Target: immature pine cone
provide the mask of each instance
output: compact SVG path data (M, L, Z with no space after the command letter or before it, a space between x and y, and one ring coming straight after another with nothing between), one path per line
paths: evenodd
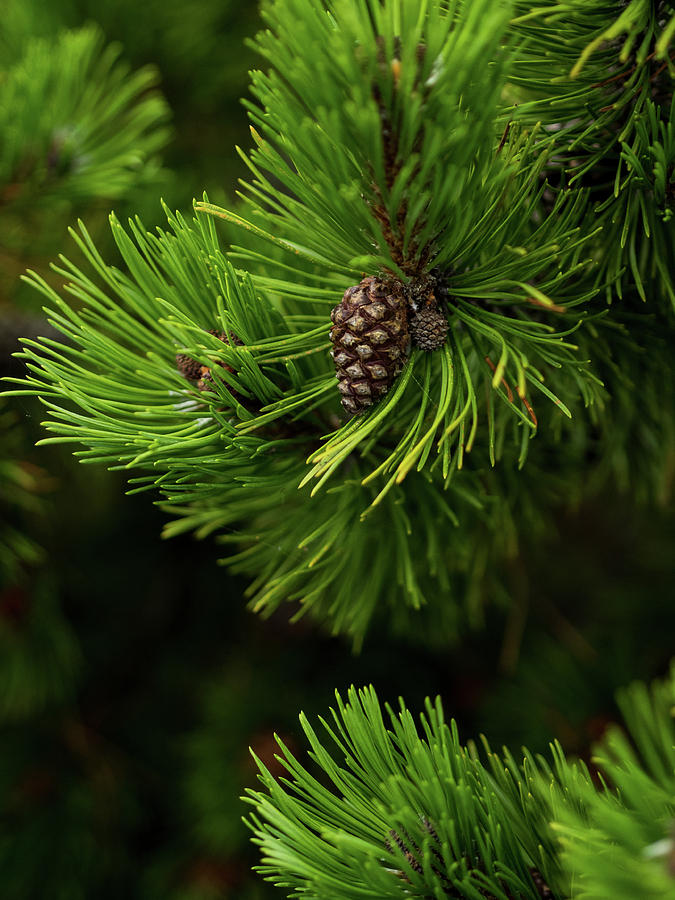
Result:
M213 378L210 367L202 364L186 354L177 354L176 359L176 365L180 373L189 380L197 381L197 388L201 391L209 389L213 383ZM210 330L209 333L225 343L235 346L241 346L243 343L234 332L230 331L228 335L220 331ZM242 397L236 390L228 389L231 395L240 402L244 401ZM219 365L232 374L236 374L235 370L226 363L218 362Z
M416 346L425 351L433 351L443 346L446 342L448 330L448 321L445 315L436 308L432 307L424 307L415 314L410 323L410 330L412 339Z
M342 405L347 412L353 415L359 414L385 394L407 359L409 339L407 316L407 304L400 283L370 276L365 278L357 285L347 289L340 304L331 311L332 324L330 339L334 345L331 352L335 365Z
M186 354L178 354L176 357L176 366L181 375L187 379L197 381L201 376L201 372L203 365L199 362Z

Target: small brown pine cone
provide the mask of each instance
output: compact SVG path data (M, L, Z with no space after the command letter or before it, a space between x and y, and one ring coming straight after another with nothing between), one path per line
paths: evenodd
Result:
M201 366L201 376L197 384L197 388L201 391L207 390L212 388L214 381L212 373L212 369L206 366ZM235 333L231 331L227 334L213 330L208 332L222 341L233 346L241 346L244 344ZM228 386L227 390L236 401L245 405L245 398L236 390ZM221 362L217 364L231 374L236 374L236 370L228 364Z
M361 413L386 393L407 359L409 339L406 300L400 283L369 276L346 291L341 302L331 312L332 327L329 335L333 345L331 353L335 365L342 405L347 412L353 415Z
M176 364L180 373L189 380L196 381L198 390L203 391L212 388L214 381L210 366L204 365L185 354L178 354L176 358ZM234 346L241 346L244 344L235 333L231 331L227 334L221 331L211 330L207 332L220 340ZM243 402L244 398L235 390L229 389L230 394L239 402ZM220 362L217 364L232 374L236 374L235 369L225 363Z
M197 382L197 387L199 391L203 391L212 389L214 382L210 367L203 365L200 366L199 379ZM226 367L232 371L230 367Z
M203 365L186 354L178 354L175 359L178 371L188 380L198 380L201 376L201 372Z
M204 376L204 368L208 372L209 368L186 354L178 354L175 359L178 370L183 376L189 380L198 380ZM208 333L216 337L226 343L236 346L241 346L243 343L234 332L230 331L227 336L224 332L211 329ZM225 366L229 371L234 372L231 367Z
M205 366L201 366L196 387L200 391L212 390L214 386L214 380L211 367ZM235 389L226 384L226 389L233 399L245 406L247 402L245 397ZM220 362L217 364L231 374L236 374L236 370L228 364Z
M413 317L410 324L410 330L413 343L421 349L427 351L433 351L443 346L447 340L448 324L446 316L436 308L426 307L418 311Z
M206 390L212 387L214 380L211 372L211 368L207 366L200 366L199 379L197 386L200 391ZM243 343L234 332L227 333L210 329L209 333L227 344L240 347ZM226 363L218 362L217 364L233 375L236 370ZM241 401L241 395L232 389L228 389L232 396Z

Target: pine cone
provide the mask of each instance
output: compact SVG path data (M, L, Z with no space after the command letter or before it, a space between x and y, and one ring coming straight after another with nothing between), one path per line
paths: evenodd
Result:
M443 346L446 342L448 330L448 322L446 316L436 308L429 306L418 311L411 320L410 329L412 339L416 346L425 351L433 351Z
M201 371L204 366L196 360L185 354L178 354L175 359L178 370L187 380L198 380L201 376Z
M211 388L214 380L209 366L204 365L186 354L177 354L176 359L176 365L180 373L189 380L196 381L198 390L203 391ZM211 330L208 333L233 346L242 346L243 343L234 332L230 331L227 335L223 332ZM231 395L241 403L244 399L236 390L228 389ZM236 374L234 369L228 364L220 362L218 364L231 374Z
M200 371L200 377L196 387L201 391L210 389L214 381L210 366L201 366ZM222 341L233 346L241 346L244 344L232 330L227 334L213 330L208 332ZM240 393L233 389L228 387L229 394L240 403L244 399ZM224 362L217 363L228 372L232 374L236 374L236 370Z
M407 304L400 282L387 281L371 276L362 280L360 284L347 289L340 304L332 310L330 338L334 346L331 352L335 365L342 405L347 412L353 415L359 414L385 394L407 359L409 338L407 316Z

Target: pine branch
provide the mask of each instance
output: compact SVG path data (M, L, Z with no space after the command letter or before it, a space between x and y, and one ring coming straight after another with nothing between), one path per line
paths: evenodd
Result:
M0 131L3 135L3 153L0 162L0 206L13 206L64 198L71 200L121 197L137 179L156 170L156 154L165 144L168 134L166 127L168 112L165 102L156 90L157 75L150 67L133 73L119 59L120 49L114 45L106 46L97 28L89 27L65 33L53 40L30 40L21 59L3 73L3 103L0 107Z
M554 180L557 171L561 191L584 185L589 188L593 204L593 223L603 225L603 237L595 252L599 260L598 285L605 287L609 301L614 293L620 297L632 283L644 301L660 295L672 306L675 302L673 275L675 256L675 232L672 226L675 159L673 128L675 66L670 47L675 31L675 16L666 2L651 3L635 0L626 5L609 2L592 5L572 0L568 2L541 4L534 13L524 4L517 4L519 15L514 21L515 31L525 39L509 77L516 103L510 114L521 122L543 124L555 149L548 176ZM550 29L555 26L558 37L554 46L550 41Z
M537 431L534 395L540 392L568 415L570 407L546 384L547 372L555 368L561 382L567 372L589 403L594 390L592 375L584 387L586 366L566 337L583 323L584 307L594 295L584 277L590 269L582 248L589 237L576 230L584 210L581 194L537 226L537 181L545 160L534 155L534 139L518 140L515 131L507 149L496 152L496 110L507 57L501 46L507 10L473 4L452 15L436 4L423 14L402 3L400 28L408 15L405 43L391 31L393 20L365 8L336 7L333 18L304 13L287 3L270 5L266 12L270 30L260 37L259 47L274 67L270 73L254 75L253 91L260 105L250 105L256 145L248 160L255 180L248 187L250 219L201 202L197 207L270 240L276 251L262 262L273 268L279 251L288 251L283 265L296 277L275 280L276 289L289 294L306 276L308 264L320 265L327 284L334 285L342 273L364 269L413 281L436 266L442 273L450 330L448 346L432 360L415 352L396 387L369 417L353 422L323 443L307 477L318 490L348 457L387 434L394 436L406 410L410 421L373 477L386 478L385 492L430 458L433 445L442 456L442 473L447 478L456 453L458 467L473 444L478 423L481 374L493 365L492 388L499 393L502 383L514 383L519 400L506 402L525 433ZM253 267L254 277L262 256L238 248L237 257ZM315 64L301 48L322 48L322 61ZM556 324L541 321L541 310L549 310ZM482 59L489 52L495 62L486 72ZM303 21L302 28L290 27L290 19ZM430 387L420 398L420 385Z
M250 592L253 609L270 612L286 601L300 602L302 610L361 641L373 617L386 618L393 631L409 632L412 619L435 641L457 634L462 606L477 607L473 590L466 595L466 578L499 577L490 560L513 551L513 521L508 506L500 507L505 486L496 475L468 473L459 481L456 458L444 472L438 463L384 490L367 474L387 464L389 447L368 446L362 463L355 457L346 464L344 480L311 500L296 488L305 474L305 458L317 449L319 430L332 427L331 379L325 356L306 352L306 322L318 324L310 338L321 341L321 313L308 314L305 299L286 297L282 309L275 308L244 274L235 271L220 249L212 220L202 218L192 225L170 215L171 232L146 233L138 222L125 231L114 218L111 226L130 277L100 259L85 228L74 234L90 265L91 275L64 260L57 272L70 280L69 292L82 306L77 311L36 275L31 278L50 302L49 320L68 340L26 341L24 355L30 372L15 393L39 393L51 414L45 443L76 442L87 448L76 453L84 461L148 473L132 479L132 492L159 488L175 521L165 529L169 535L192 529L199 537L217 533L232 552L226 560L232 569L254 577ZM492 429L506 428L512 418L509 399L492 413ZM179 371L184 357L197 363L192 382ZM209 371L208 390L200 390L195 378ZM409 397L406 415L424 422ZM450 600L443 605L430 603L440 589ZM242 343L224 342L215 333L235 334ZM507 451L493 444L489 452L508 461ZM425 382L430 385L433 369L427 360ZM530 521L538 516L534 501L529 506Z
M346 703L338 696L331 720L320 720L320 735L303 715L299 718L311 749L306 765L278 741L287 778L277 779L258 761L263 790L249 792L247 800L254 807L248 821L263 854L258 872L294 896L309 894L317 898L398 897L407 896L512 900L556 900L577 895L600 900L675 896L675 874L671 871L675 735L671 716L675 686L675 669L670 679L650 690L636 685L621 701L632 737L640 749L640 757L617 729L604 742L595 761L601 772L599 789L584 765L567 760L558 745L552 745L551 763L526 753L520 764L506 751L499 757L484 741L482 754L474 744L460 745L456 723L445 724L440 701L427 704L418 729L402 701L398 714L386 706L386 720L373 689L349 690Z
M667 402L672 367L650 324L633 319L628 292L618 315L595 300L606 266L606 239L587 203L594 190L574 185L556 197L544 179L559 163L549 127L505 125L502 95L537 54L513 40L508 7L489 2L423 5L407 0L377 4L340 0L327 8L318 0L286 0L266 6L268 29L257 41L271 71L254 75L252 176L241 211L226 211L203 199L194 223L169 214L169 230L148 234L139 221L111 224L123 268L105 262L83 225L74 235L86 262L81 267L63 258L56 268L69 301L35 274L29 279L49 301L50 321L67 339L27 341L24 354L30 373L15 392L37 393L49 410L47 442L77 442L80 459L134 472L131 491L157 490L172 517L166 533L216 534L228 548L227 565L252 577L251 604L265 613L288 601L359 642L377 616L395 630L407 630L415 617L432 637L456 635L462 619L481 620L480 590L497 591L502 560L516 552L518 528L544 532L554 526L554 509L585 491L588 453L596 459L595 484L619 477L633 490L637 471L646 496L666 495L673 420ZM398 362L375 356L385 386L375 403L367 380L359 416L341 418L335 371L348 394L362 367L338 363L342 318L367 327L350 306L372 289L398 310L385 329L364 335L364 360L396 329ZM407 348L406 331L425 310L441 321L437 349ZM668 136L655 118L648 136L663 198L668 193L667 158L657 149ZM246 235L246 244L225 252L217 237L214 215ZM564 85L571 136L581 117ZM560 56L566 63L580 42L569 38ZM643 340L651 358L643 362L635 344ZM638 263L650 285L659 275ZM540 108L533 99L522 118ZM522 28L542 28L536 17ZM645 398L634 403L636 384Z

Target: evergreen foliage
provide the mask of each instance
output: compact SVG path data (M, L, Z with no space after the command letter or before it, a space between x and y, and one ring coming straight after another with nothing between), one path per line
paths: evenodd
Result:
M120 58L120 46L106 43L100 30L93 25L36 38L30 27L32 19L22 5L11 3L0 25L0 132L3 141L0 156L0 226L2 230L0 300L5 301L15 296L19 276L30 262L34 265L55 252L55 241L60 237L44 225L68 221L74 210L91 212L102 202L119 201L145 186L157 190L163 176L159 155L169 136L167 104L157 89L157 71L149 66L133 72Z
M622 296L627 285L635 286L643 302L660 294L670 305L675 304L675 247L673 173L675 169L675 109L672 84L675 73L671 47L675 33L675 14L670 3L632 0L621 8L614 2L589 3L585 0L531 5L517 2L514 28L524 38L510 75L517 104L510 112L518 121L543 124L555 149L547 172L555 192L587 187L591 198L590 214L592 225L602 225L602 239L594 254L599 262L598 284L605 286L608 300ZM555 29L560 40L551 43L551 30Z
M136 69L150 65L160 71L162 92L170 104L174 127L171 141L163 154L164 164L171 170L162 172L161 183L154 182L148 189L127 198L124 208L155 217L158 210L156 199L160 194L173 205L189 205L195 192L206 187L218 198L231 195L232 186L243 168L235 155L224 153L222 149L240 141L246 129L245 114L238 102L248 83L248 71L253 65L253 50L244 44L244 39L253 34L259 25L257 3L237 3L232 0L202 0L192 5L188 16L181 0L149 0L141 5L131 0L118 0L114 3L101 3L96 0L53 0L47 5L41 0L5 0L3 21L0 25L0 56L14 55L28 34L47 39L62 29L77 29L84 23L95 23L108 40L122 45L125 59ZM115 202L117 213L121 214L120 202ZM106 240L104 231L96 240Z
M0 407L0 869L7 900L50 895L220 900L235 893L260 898L264 885L249 888L242 873L247 857L231 800L251 776L244 745L253 744L264 789L250 792L250 826L264 854L260 872L294 896L338 898L419 896L473 900L675 900L675 678L618 695L627 731L611 727L589 765L569 760L557 743L546 757L462 743L438 702L428 704L419 728L404 705L384 713L372 688L339 699L323 733L301 717L311 749L308 763L297 753L287 707L309 709L329 681L386 675L381 690L425 691L417 676L444 673L457 708L488 713L491 733L525 733L529 744L553 730L582 753L606 711L609 686L635 670L652 670L669 653L670 612L662 605L635 623L635 597L669 595L668 530L652 519L672 494L675 153L672 49L675 9L669 0L265 0L265 29L251 45L263 57L248 101L253 148L239 153L250 172L235 209L198 202L195 219L166 210L167 226L151 231L119 209L143 205L137 187L159 191L168 107L149 67L133 73L102 35L121 37L135 65L151 57L162 63L169 95L201 69L183 98L181 182L205 159L218 159L234 117L221 98L235 89L239 57L223 44L224 28L241 32L229 0L204 0L188 11L179 1L8 0L0 23L0 374L11 375L25 412L35 393L49 411L45 443L77 445L76 456L129 476L129 493L150 494L168 515L165 535L214 535L226 554L223 563L248 578L251 606L266 616L290 601L296 620L305 613L359 645L368 631L420 641L421 649L371 642L368 655L341 661L344 646L326 639L298 648L308 630L241 621L220 600L215 574L205 565L207 550L169 566L139 541L143 525L108 526L89 543L59 520L58 552L48 571L36 535L49 482L23 455L15 415ZM414 343L402 372L378 405L345 421L328 352L331 308L365 275L395 280L411 299L410 316L427 303L432 284L449 340L429 353ZM585 608L572 624L556 609L556 594L588 587L588 574L568 576L579 563L579 545L600 543L586 505L555 546L561 512L599 497L595 515L616 518L627 546L643 531L634 569L618 547L602 590L563 599ZM447 653L448 641L483 622L485 604L500 605L507 621L501 653L487 635L475 660L467 641ZM16 274L34 268L26 281L46 303L51 325L6 311L17 290ZM537 631L512 680L495 675L513 669L529 612L526 580L532 575L532 618L555 619L555 641ZM79 213L76 259L61 256L51 276L41 269L64 221ZM112 545L120 530L152 574L144 580ZM623 523L612 493L648 504L645 518ZM58 568L73 567L79 580L74 596L59 597ZM111 203L115 259L95 221ZM284 733L274 761L266 735L269 721ZM13 364L6 361L20 329L27 340ZM97 481L75 514L87 521ZM84 12L104 27L78 26Z
M263 5L266 25L256 44L271 68L253 74L251 177L236 213L201 201L195 222L168 213L169 229L148 233L139 220L111 226L125 269L106 264L83 225L75 234L86 266L62 259L56 270L74 301L67 302L37 274L30 279L48 298L51 320L70 341L27 341L25 356L31 372L19 392L38 393L50 411L48 441L81 443L80 458L135 471L131 491L158 488L173 520L166 533L216 534L233 551L224 562L252 577L252 606L267 613L288 600L360 642L374 614L406 632L413 621L442 639L455 633L466 609L475 614L498 580L501 560L514 550L519 529L546 531L554 515L550 507L616 481L650 501L666 494L674 427L669 306L652 302L651 293L669 294L670 200L669 116L672 77L667 55L672 29L632 2L630 34L618 60L656 41L656 57L639 50L609 86L613 107L596 121L597 65L605 65L613 45L584 56L578 89L569 70L608 25L579 1L526 12L489 0L469 3L288 0ZM415 294L430 275L437 280L449 326L448 344L431 354L415 348L390 392L365 415L342 422L328 348L329 310L364 273L397 279ZM543 38L569 11L550 91L541 78L555 50ZM611 203L581 177L610 166L630 174L612 179ZM612 229L620 210L645 252L626 239L619 263ZM216 238L214 216L248 237L227 253ZM203 374L197 385L180 374L177 355ZM652 96L651 61L660 58L657 96ZM608 309L605 300L617 293L624 299ZM637 230L636 202L646 211ZM606 133L627 120L618 138Z
M609 897L675 898L675 835L673 831L675 804L675 730L674 726L675 676L653 685L650 691L640 682L619 693L618 702L626 721L627 733L612 728L593 761L611 789L596 792L590 783L584 784L581 796L583 812L568 808L567 802L554 802L553 811L562 848L562 862L578 896L592 900L604 900Z
M149 176L143 163L155 156L167 139L167 131L163 124L167 117L166 104L155 90L156 74L148 69L130 74L128 66L119 63L120 48L104 45L102 35L92 27L65 33L51 42L40 40L29 41L21 60L3 72L3 101L0 124L4 136L1 177L4 187L4 201L24 202L37 197L43 202L61 194L70 199L119 197L139 175Z
M251 828L264 856L259 871L293 897L310 896L317 898L454 897L475 900L561 900L567 898L630 900L636 897L675 898L673 823L675 775L674 672L649 690L640 683L618 695L628 733L612 726L595 752L592 768L566 758L558 744L551 745L550 759L525 753L521 763L509 751L493 752L486 741L461 745L456 724L445 722L440 700L428 702L418 728L402 700L399 712L387 707L385 716L373 689L350 690L346 702L337 695L337 707L318 732L304 715L300 720L311 750L306 765L279 741L286 778L275 778L260 764L263 790L249 792Z

